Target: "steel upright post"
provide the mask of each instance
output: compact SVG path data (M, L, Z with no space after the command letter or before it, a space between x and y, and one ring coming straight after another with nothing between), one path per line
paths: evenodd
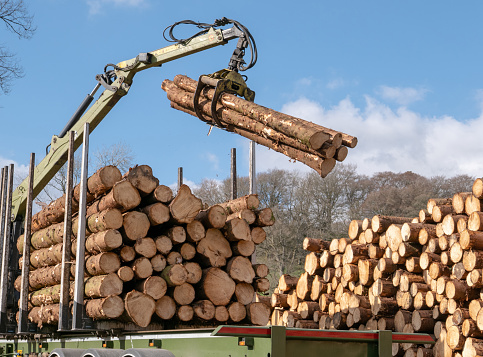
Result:
M89 123L85 123L84 130L82 158L82 164L80 188L80 194L78 220L78 230L77 235L76 258L75 283L74 299L73 322L72 328L75 330L82 329L82 324L84 316L84 293L85 245L86 213L86 203L87 181L88 161L89 139Z
M183 183L183 167L179 167L178 170L178 192L180 188Z
M35 161L35 153L31 153L29 169L29 180L27 196L25 221L24 230L23 257L22 261L21 280L20 302L19 311L19 316L18 333L24 333L28 332L27 326L28 324L28 303L29 283L30 259L25 259L25 257L30 257L31 233L32 211L34 177Z
M249 193L252 194L256 194L256 170L255 149L255 142L251 140L250 144L249 157Z
M231 151L231 199L233 200L237 198L237 180L236 159L236 148L232 148Z
M3 244L2 251L2 266L0 280L0 331L5 333L7 325L7 296L8 284L7 284L10 259L9 248L10 250L11 230L11 214L12 202L13 182L14 166L12 163L9 168L8 177L7 190L4 214L4 221Z
M65 199L64 224L62 259L61 286L60 298L59 315L58 330L64 331L69 329L70 311L69 307L70 293L70 276L72 243L71 239L72 225L72 209L73 183L74 157L74 148L75 132L70 130L69 135L69 146L67 166L67 175Z

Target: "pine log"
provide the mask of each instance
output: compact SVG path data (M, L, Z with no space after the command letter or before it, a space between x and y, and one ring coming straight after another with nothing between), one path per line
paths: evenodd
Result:
M175 315L176 311L176 304L174 300L174 299L167 295L166 295L155 301L155 312L157 316L163 320L169 320Z
M474 299L476 300L472 300L469 305L469 312L471 319L475 320L476 321L477 320L477 316L479 312L483 306L483 301L479 299Z
M267 265L263 264L254 264L253 267L256 276L262 278L263 278L267 277L269 273L269 269Z
M37 269L29 273L29 284L32 289L37 290L43 287L56 285L61 283L61 273L62 267L60 263L56 265Z
M131 263L131 268L132 268L136 278L139 279L144 279L152 275L153 269L153 268L149 259L145 257L140 257L136 259Z
M141 203L141 197L138 190L127 180L121 180L114 185L107 195L101 197L98 201L94 201L92 205L87 208L87 215L91 215L95 213L109 209L116 208L123 212L127 211L136 207Z
M410 242L417 243L419 240L419 236L422 229L425 229L427 233L430 232L434 231L435 228L434 225L421 223L404 223L402 226L401 230L402 240L405 242Z
M395 331L398 332L403 332L404 326L412 321L412 314L410 311L400 310L395 314L394 319Z
M474 212L481 211L481 200L474 196L475 195L471 195L467 197L465 201L465 213L469 216Z
M131 241L135 241L137 239L146 237L147 234L150 227L150 222L146 214L136 211L131 211L123 214L123 225L121 230L120 230L123 237Z
M296 288L297 284L299 278L291 276L287 274L284 274L280 277L278 285L278 289L283 292L287 292L295 288ZM329 281L324 279L325 283Z
M289 305L287 301L288 294L274 293L271 296L271 305L273 308L278 307L285 308L289 308Z
M464 268L468 271L471 271L475 269L482 269L483 267L483 251L479 250L474 250L470 251L465 251L463 257L463 264Z
M219 267L226 265L226 259L232 257L232 251L229 243L222 234L220 230L211 228L206 231L206 237L200 240L197 246L197 251L199 254L201 259L200 261L204 266Z
M483 334L479 329L475 320L469 319L465 319L462 324L461 329L463 336L468 337L473 337L482 338Z
M206 233L206 232L205 228L201 222L197 220L193 220L193 221L187 224L186 227L186 240L191 243L196 243L198 242L205 237Z
M429 199L427 203L427 212L428 210L429 214L432 214L433 210L434 207L438 205L451 205L452 203L452 199L450 198L432 198L434 199Z
M188 274L185 267L180 264L175 264L173 265L169 265L162 271L161 276L167 283L171 287L180 285L184 284L187 280L188 276Z
M142 212L146 214L150 222L151 226L159 225L169 221L170 219L170 211L168 207L162 203L158 202L141 208Z
M118 277L124 282L127 282L132 280L133 278L134 280L134 273L131 267L127 266L121 266L117 272Z
M188 305L192 303L195 298L195 290L193 286L191 284L187 283L183 283L183 284L177 286L173 289L172 294L173 299L175 300L177 304L182 305Z
M92 298L96 298L105 297L113 295L121 295L123 287L123 283L116 273L109 273L111 274L104 275L94 276L87 279L84 284L85 290L85 296Z
M209 300L198 300L200 301L196 301L193 305L194 312L197 317L203 320L207 321L212 320L215 316L215 305Z
M123 314L124 310L124 301L118 296L109 296L104 298L88 300L85 305L86 315L91 318L96 319L115 319L119 317Z
M419 211L419 222L422 223L434 223L431 216L431 212L430 214L427 209L423 209Z
M275 222L275 218L271 209L267 207L267 208L262 209L253 211L256 213L256 221L255 219L254 225L258 227L263 227L272 226Z
M237 255L246 257L250 257L255 251L255 243L251 240L248 241L242 240L239 241L230 243L233 255Z
M58 264L62 262L62 254L63 244L59 243L48 248L44 248L35 250L31 253L30 259L30 263L32 267L37 268L52 266Z
M306 272L302 274L298 280L296 287L296 291L298 299L307 300L310 298L310 291L313 279L307 272Z
M223 306L218 306L216 307L215 308L215 313L214 320L221 323L228 321L230 316L229 317L229 313L227 307Z
M461 232L459 236L459 243L462 249L466 250L472 248L472 249L483 250L483 232L478 231L474 231L466 230L462 232Z
M123 246L119 251L119 255L122 261L125 262L130 262L134 260L136 255L136 253L133 247L129 246Z
M483 213L479 211L475 211L470 214L467 222L467 226L468 230L473 231L482 231L483 229Z
M329 246L330 242L326 240L315 238L306 237L303 241L303 249L312 252L318 253L322 253L324 250L329 249Z
M224 208L229 215L234 213L239 212L245 209L255 210L258 209L260 202L256 194L252 194L243 196L233 200L218 204L220 206Z
M348 234L351 239L355 239L359 236L362 231L362 220L352 220L349 225Z
M118 248L122 245L122 237L118 230L112 229L107 230L103 231L89 235L86 239L86 251L92 254L98 254L98 253L111 251Z
M189 223L194 220L203 207L202 206L202 201L192 194L191 190L188 186L183 184L180 187L176 196L169 205L169 207L173 220L178 223Z
M333 265L333 260L334 256L330 254L331 253L327 250L324 250L321 255L319 263L321 267L326 268Z
M435 261L438 262L440 262L440 256L436 254L426 251L422 253L421 253L419 261L420 267L424 270L428 269L431 263Z
M32 233L31 238L31 246L36 249L47 248L55 244L62 243L63 241L63 223L58 223ZM22 234L17 241L17 247L18 251L22 254L23 253L24 235Z
M153 299L158 300L166 294L167 289L167 285L166 281L162 278L158 276L151 276L147 278L136 283L136 289L144 294L151 296Z
M244 320L246 316L246 310L245 305L239 302L231 302L227 307L229 315L229 319L235 323L240 322Z
M374 282L372 288L374 296L389 297L393 296L396 294L397 288L391 283L393 282L382 280L383 279L379 279Z
M192 320L194 316L194 311L191 305L182 305L177 308L176 314L179 320L183 322L187 322Z
M53 324L58 323L59 319L59 304L54 304L52 305L46 305L39 307L34 307L29 311L28 316L29 321L35 324L40 328L45 324Z
M123 223L123 219L122 214L120 210L115 208L111 208L98 212L94 213L88 216L86 220L86 226L89 233L96 233L112 229L120 229ZM73 223L73 234L77 236L77 226L78 220L74 218Z
M412 314L412 325L414 329L414 331L421 332L431 332L434 330L434 326L435 322L432 315L432 311L430 310L415 310Z
M234 218L239 218L244 220L250 225L255 223L257 216L255 212L249 209L245 209L238 212L236 212L226 218L226 220L230 220Z
M225 271L215 267L211 267L203 271L203 276L199 285L199 292L201 297L209 300L216 305L227 305L235 292L235 283Z
M443 218L442 223L443 232L447 235L451 235L457 231L457 224L460 219L466 220L467 221L468 220L468 216L464 215L448 214Z
M349 244L345 249L345 251L343 257L343 264L355 264L359 261L358 260L367 258L368 254L368 245L358 244Z
M246 221L237 217L226 222L224 227L222 230L227 240L234 242L242 240L247 241L251 240L251 232L250 227Z
M260 302L254 302L246 305L247 314L247 318L250 323L256 326L263 326L267 325L270 319L270 308L266 305Z
M59 303L60 299L61 285L59 284L53 286L42 288L36 291L30 293L28 298L30 305L37 306L53 304ZM71 298L74 293L74 284L75 283L71 282L70 291L69 291Z
M121 264L120 259L118 255L112 252L104 252L97 255L91 256L85 260L85 269L91 276L102 275L116 272L120 268Z
M320 275L322 274L324 269L320 266L319 261L319 256L318 254L314 252L310 252L310 253L306 255L305 260L304 268L306 272L310 275Z
M228 262L226 267L226 271L233 280L237 283L243 283L243 282L251 284L256 275L251 263L251 262L248 258L241 256L232 257Z
M446 335L446 340L448 345L450 349L454 351L461 350L463 349L465 341L465 337L463 335L461 331L461 326L457 326L453 325L448 328Z
M134 248L137 254L141 256L143 256L147 258L151 258L155 256L157 252L156 244L154 240L152 238L148 237L143 237L145 238L138 238L134 244Z
M246 283L237 283L235 287L235 293L236 300L244 305L248 305L249 303L253 301L255 295L255 291L254 287L250 284Z
M227 213L224 207L220 205L213 205L207 209L200 211L196 217L196 221L197 220L203 223L204 227L209 228L216 228L218 229L223 228L227 219Z
M187 278L186 282L190 284L194 284L198 283L201 279L202 275L202 270L199 264L195 262L188 262L184 264L184 266L187 272Z
M139 192L142 196L146 196L152 193L156 188L159 184L159 180L153 176L151 167L147 165L137 165L132 168L130 168L128 172L122 176L123 178L129 181Z
M432 217L433 221L437 223L442 222L445 216L454 213L453 206L450 204L446 205L437 205L433 207L432 213Z
M173 193L171 189L167 186L163 185L160 185L155 188L153 192L146 196L142 198L142 203L144 206L158 202L165 203L163 204L168 204L172 201L173 197Z
M389 228L390 225L395 224L399 224L401 225L405 223L411 223L412 219L412 218L399 217L389 216L377 215L372 218L371 226L373 231L377 233L381 233L385 231Z
M253 285L255 289L256 292L263 293L267 292L270 288L270 281L266 278L256 278L254 281Z
M465 202L467 198L468 197L472 195L472 192L461 192L453 195L452 202L453 208L455 213L457 214L461 214L465 212Z
M372 306L371 305L371 310L374 315L391 316L397 311L398 311L398 306L396 301L392 298L378 297L374 297L374 302Z

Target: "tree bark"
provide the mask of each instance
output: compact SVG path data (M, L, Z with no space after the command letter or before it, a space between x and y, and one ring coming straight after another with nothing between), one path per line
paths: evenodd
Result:
M101 275L112 273L116 272L120 267L121 263L118 255L112 252L104 252L97 255L91 256L86 259L85 266L86 271L92 276Z
M116 273L110 273L110 274L104 275L94 276L87 279L84 284L85 288L85 296L92 298L96 298L105 297L113 295L121 295L123 287L123 283Z

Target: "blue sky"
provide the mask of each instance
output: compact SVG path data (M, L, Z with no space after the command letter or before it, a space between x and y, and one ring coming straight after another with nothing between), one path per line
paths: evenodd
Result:
M1 28L0 42L19 55L25 74L24 78L16 80L9 95L0 95L0 166L14 161L23 171L32 150L41 159L53 134L58 134L87 93L95 86L94 76L102 71L105 64L119 62L168 45L162 37L163 28L177 21L187 19L209 23L224 16L238 20L249 28L255 38L259 52L258 64L247 72L249 86L256 91L256 103L358 136L360 145L350 151L346 162L356 164L359 172L368 174L386 170L401 172L409 170L428 176L461 174L480 175L483 171L483 146L480 138L483 131L483 45L483 3L479 1L298 1L246 1L230 5L226 1L84 0L71 1L61 0L26 1L39 29L31 40L19 40ZM177 168L182 165L186 180L198 183L204 178L223 179L229 175L230 149L235 146L238 151L238 174L248 175L248 142L243 138L218 130L207 136L209 127L195 118L173 110L160 87L163 80L182 73L194 78L226 67L236 42L232 40L228 45L203 52L138 74L131 89L91 135L91 150L123 141L133 149L136 163L151 165L162 184L176 183ZM290 163L286 157L257 146L257 172L277 168L307 170L303 165ZM188 27L179 34L192 34L197 29Z

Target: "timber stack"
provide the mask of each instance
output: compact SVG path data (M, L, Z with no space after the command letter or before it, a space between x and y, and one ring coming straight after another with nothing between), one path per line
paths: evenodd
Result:
M348 148L354 148L357 144L357 138L298 118L281 113L245 100L229 93L222 93L216 108L217 116L226 130L230 131L283 154L296 161L300 161L318 172L324 178L335 166L337 161L342 162L348 154ZM176 75L173 81L165 80L162 84L162 89L165 90L173 108L197 116L194 107L194 96L198 82L184 75ZM204 116L204 120L210 125L216 125L211 113L211 101L214 95L214 90L207 87L201 91L199 107Z
M328 329L388 330L411 333L416 332L433 334L436 343L432 345L393 344L392 356L419 357L435 356L442 357L475 357L483 354L483 179L476 179L471 192L456 193L452 198L431 198L416 218L397 217L377 215L371 219L355 220L350 223L348 237L328 241L312 238L305 238L303 247L309 252L306 257L304 273L299 277L282 275L271 299L274 310L271 317L271 324L293 327Z
M268 269L264 264L252 265L250 258L256 246L265 240L266 235L263 227L274 224L271 208L260 209L257 195L250 195L206 208L186 185L182 185L175 196L169 186L161 185L148 165L132 167L123 177L117 168L110 166L102 168L88 179L85 255L85 308L87 316L95 320L107 320L145 328L153 324L170 328L181 326L207 326L229 322L266 325L270 315L270 306L256 299L257 293L269 290ZM33 216L32 225L29 283L29 320L39 326L58 323L61 285L65 197L61 197ZM73 214L71 238L72 248L71 299L74 291L75 261L79 216ZM79 189L77 185L73 197L73 211L78 211ZM24 235L17 240L18 251L23 253ZM20 291L21 278L17 277L15 288Z

